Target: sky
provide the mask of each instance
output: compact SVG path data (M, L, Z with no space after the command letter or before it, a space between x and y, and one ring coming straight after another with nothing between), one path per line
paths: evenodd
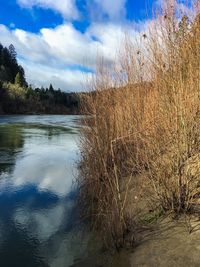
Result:
M141 32L151 18L152 8L162 0L59 0L0 0L0 43L8 47L11 43L15 46L18 56L18 60L25 70L28 83L34 86L48 86L51 82L55 88L59 88L64 91L79 91L84 90L84 82L90 80L95 69L97 55L101 55L108 64L112 64L115 59L117 50L122 39L124 29L134 36Z

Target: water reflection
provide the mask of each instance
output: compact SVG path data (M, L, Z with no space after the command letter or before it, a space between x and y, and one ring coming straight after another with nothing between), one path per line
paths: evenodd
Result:
M69 266L73 264L75 259L83 257L87 246L88 237L84 238L84 242L79 241L83 236L74 237L74 228L77 236L81 233L76 225L76 211L74 205L74 191L72 186L72 182L76 169L74 165L78 155L77 142L79 126L75 124L75 120L79 117L65 116L6 116L0 118L0 256L1 266L18 266L22 267L41 266Z
M0 147L1 151L0 156L0 172L5 171L3 172L11 170L12 167L15 162L16 153L20 151L24 144L24 142L21 131L21 128L20 128L16 126L0 126Z

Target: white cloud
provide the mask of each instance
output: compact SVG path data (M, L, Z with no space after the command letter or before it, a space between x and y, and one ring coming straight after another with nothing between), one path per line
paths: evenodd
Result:
M67 140L62 146L52 147L48 142L41 147L37 144L29 142L30 140L24 144L25 152L22 156L18 161L14 169L12 176L12 186L14 190L23 186L29 184L35 185L39 191L47 190L56 194L60 196L65 196L72 191L72 187L74 176L76 173L75 162L78 156L78 149L76 141L76 137L69 135ZM53 148L54 153L51 152Z
M123 19L126 14L126 7L125 9L126 0L114 0L116 1L110 0L94 0L95 4L97 4L100 8L103 13L109 16L110 19L114 20Z
M85 90L84 86L85 82L91 80L92 78L92 74L90 73L83 72L79 70L61 69L52 66L48 66L42 65L38 63L33 63L29 61L20 60L19 63L23 66L24 66L25 71L28 82L34 86L40 87L41 86L48 87L51 82L56 88L60 88L64 91L80 91Z
M84 77L91 79L91 74L81 72L80 67L94 69L96 64L96 55L103 55L107 64L111 64L115 58L117 49L119 48L120 41L123 35L122 30L119 26L111 23L109 24L93 24L83 33L82 33L75 29L71 23L66 23L55 28L49 29L45 28L40 30L37 34L24 31L20 29L15 29L11 30L4 25L0 25L0 34L2 44L7 46L12 43L16 48L20 62L26 71L28 82L38 85L45 85L51 82L62 89L75 90L80 90L82 81L84 83Z
M156 19L148 20L131 24L126 21L120 26L119 21L125 17L126 9L126 0L93 0L85 0L90 5L94 14L99 13L100 15L105 14L109 16L111 22L107 23L97 19L90 23L90 26L83 32L76 29L72 23L66 21L61 25L54 28L43 28L37 33L32 33L16 28L12 29L0 24L0 35L2 44L8 46L12 43L16 48L20 62L25 69L28 82L32 84L47 86L50 82L63 90L81 90L81 84L86 80L91 79L92 74L86 71L82 73L80 69L88 68L95 71L97 55L103 56L105 63L109 66L114 62L123 40L125 31L132 40L139 40L140 33L146 31L150 24L159 26ZM18 3L22 6L30 8L36 6L53 9L61 13L64 17L74 18L78 15L75 0L18 0ZM157 0L155 3L157 7L165 3L165 0ZM183 4L179 5L179 9L183 12L188 10Z
M104 55L108 61L112 61L115 48L118 45L117 38L119 31L115 25L92 25L84 34L75 29L71 23L67 23L52 29L41 29L40 33L36 34L28 32L18 29L10 30L3 25L0 25L0 30L1 42L5 45L14 44L20 56L33 62L40 63L53 66L58 65L78 65L90 67L94 67L95 66L97 50L101 55L103 51L107 51L106 55ZM113 46L115 42L115 47Z
M54 11L59 13L66 19L77 19L79 16L79 12L76 6L75 1L76 0L19 0L17 1L20 6L26 8L39 7L41 8L54 10Z

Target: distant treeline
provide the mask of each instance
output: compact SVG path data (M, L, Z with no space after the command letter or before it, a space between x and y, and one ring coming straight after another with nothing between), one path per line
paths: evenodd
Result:
M51 84L50 84L49 88L32 88L32 86L27 83L25 76L25 72L22 66L19 65L17 61L17 54L15 49L12 44L7 48L0 44L0 114L33 114L37 113L50 114L76 114L80 113L80 98L81 94L75 93L69 93L63 92L59 89L55 90Z

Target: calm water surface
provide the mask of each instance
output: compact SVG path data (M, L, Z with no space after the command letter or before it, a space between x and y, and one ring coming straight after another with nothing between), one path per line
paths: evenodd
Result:
M76 163L79 157L79 153L77 144L79 139L80 125L80 116L0 116L0 267L67 267L71 266L76 267L111 267L128 267L127 255L118 255L113 256L102 250L98 237L91 234L87 228L79 219L75 206L76 192L74 182L73 182L77 174Z
M79 136L78 116L0 116L0 266L5 267L17 267L48 266L65 267L70 266L79 261L79 259L86 255L87 245L88 240L84 237L80 233L76 218L74 204L75 191L73 184L73 180L76 173L76 168L75 163L78 158L78 150L77 143Z

